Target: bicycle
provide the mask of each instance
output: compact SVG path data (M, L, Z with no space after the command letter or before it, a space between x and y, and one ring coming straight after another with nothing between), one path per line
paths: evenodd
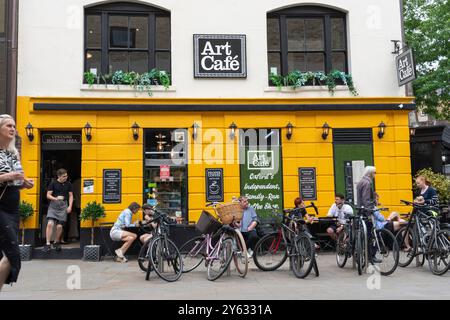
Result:
M158 235L150 240L146 254L148 258L148 263L146 273L146 280L149 281L151 271L154 271L161 278L166 281L171 282L178 280L182 274L183 266L181 256L177 247L168 237L169 233L169 226L172 222L169 218L166 213L155 210L155 215L151 222L156 222L158 225L156 233Z
M291 214L295 210L285 210L282 215L276 212L271 213L275 216L281 218L280 226L277 232L268 234L262 237L255 246L253 259L257 267L263 271L273 271L281 267L289 257L290 261L290 265L296 277L301 278L306 278L314 267L316 276L319 276L319 272L315 258L315 250L313 241L311 240L312 236L307 232L304 226L305 222L302 217L295 217ZM306 207L312 207L313 205Z
M201 216L197 226L202 226L206 223L206 226L201 228L203 235L194 238L186 242L180 249L183 258L184 272L189 272L196 269L204 260L207 270L208 280L214 281L220 277L228 268L233 258L239 276L245 277L248 271L247 248L243 237L240 231L228 225L222 225L208 212L204 211ZM217 212L216 208L218 204L217 201L206 205L208 207L212 206ZM231 240L231 252L229 252L229 243ZM219 239L215 243L215 239Z
M423 266L425 259L428 260L429 267L433 274L438 275L443 275L450 269L450 241L445 230L440 229L439 215L432 206L422 205L403 200L400 201L404 204L413 207L412 213L409 216L408 224L399 230L397 234L396 240L399 246L402 250L401 260L399 264L402 267L407 267L415 257L422 257L418 264Z
M344 267L348 258L353 257L357 266L358 274L361 275L363 270L367 267L366 261L371 261L371 263L377 266L381 275L387 276L393 273L397 269L399 258L399 249L394 235L388 230L384 228L380 229L376 229L375 219L373 213L377 211L387 211L387 208L376 208L370 209L362 207L354 207L359 212L355 215L345 215L346 222L343 231L339 234L336 247L336 258L337 264L340 268ZM372 250L370 259L369 260L370 248ZM371 225L366 223L370 219ZM371 227L369 231L367 226Z

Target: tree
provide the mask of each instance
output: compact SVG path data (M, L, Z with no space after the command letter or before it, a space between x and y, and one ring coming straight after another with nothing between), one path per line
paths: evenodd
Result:
M416 63L417 79L413 82L414 93L416 97L416 103L419 109L428 114L433 116L438 119L450 120L449 94L450 84L450 65L449 61L450 49L450 0L404 0L404 6L405 34L407 45L413 49Z

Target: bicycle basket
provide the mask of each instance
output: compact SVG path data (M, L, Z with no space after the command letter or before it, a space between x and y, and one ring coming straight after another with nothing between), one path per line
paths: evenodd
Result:
M242 219L243 215L243 210L239 202L233 202L225 204L224 204L216 208L219 217L223 224L229 224L233 222L233 221L238 222Z
M196 229L200 231L203 234L211 234L216 232L222 225L212 214L204 210L203 210L198 221L196 225Z

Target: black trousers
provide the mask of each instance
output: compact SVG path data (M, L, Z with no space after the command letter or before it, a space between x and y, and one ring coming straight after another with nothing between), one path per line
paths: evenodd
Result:
M20 251L18 243L19 215L16 213L9 213L5 211L0 209L0 260L4 254L8 259L11 266L11 270L9 275L4 284L9 284L13 282L16 282L18 277L21 266L20 255Z
M247 249L251 249L253 250L255 246L259 239L258 235L256 230L253 230L249 232L242 232L242 234L246 243Z

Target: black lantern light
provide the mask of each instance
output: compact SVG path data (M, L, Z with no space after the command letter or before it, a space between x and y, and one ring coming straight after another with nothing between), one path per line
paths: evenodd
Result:
M329 131L331 127L325 122L323 126L322 127L323 130L322 135L322 139L326 140L329 134Z
M91 141L92 137L92 126L87 122L85 126L84 127L85 136L87 141Z
M289 122L286 127L287 131L286 136L288 140L290 140L292 136L293 132L293 128L294 126Z
M383 138L384 134L385 134L385 130L386 126L384 123L385 122L381 122L378 126L379 130L378 131L378 137L379 139Z
M198 129L201 127L196 123L195 122L192 126L193 130L192 136L193 140L196 140L198 135Z
M131 126L133 127L131 127L134 140L137 141L139 138L139 131L140 127L136 122Z
M414 136L416 131L416 128L414 127L410 127L410 136Z
M233 140L234 140L236 133L237 126L234 122L230 125L229 129L230 127L230 139Z
M30 142L33 141L34 137L33 131L33 127L30 122L29 124L28 122L28 124L25 129L26 129L26 134Z

